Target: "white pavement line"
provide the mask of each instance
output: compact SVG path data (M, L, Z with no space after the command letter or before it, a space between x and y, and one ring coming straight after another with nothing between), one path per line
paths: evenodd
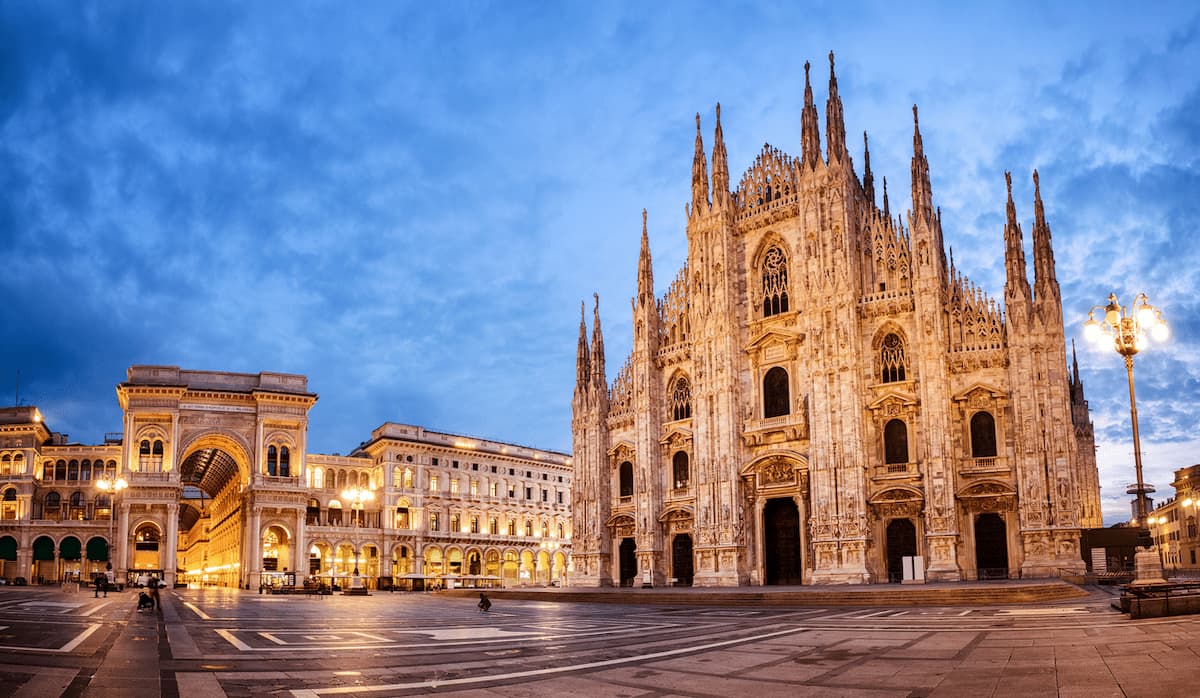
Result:
M885 610L854 616L855 619L864 619L878 616L891 613L895 610L893 609L885 609Z
M0 650L8 650L30 652L61 653L66 653L72 651L98 629L102 626L99 623L90 625L86 628L70 642L63 646L58 648L41 648L18 646L0 646Z
M367 692L407 690L493 682L521 678L565 673L638 662L698 652L736 644L743 644L806 631L806 628L793 628L763 634L758 636L721 641L693 647L689 647L628 657L553 668L522 671L504 674L441 680L432 680L414 683L367 686L350 686L319 689L300 689L291 691L294 698L317 698L322 695L345 694L354 694Z
M1003 609L998 611L997 615L1002 616L1006 615L1011 616L1041 616L1064 615L1071 615L1089 612L1084 607L1060 607L1058 608L1034 609Z
M957 614L960 618L961 617L968 615L973 612L973 609L969 609Z
M63 646L59 651L64 652L69 652L73 650L100 627L100 624L92 624L73 640L68 644Z
M246 651L251 650L250 646L237 639L231 632L225 629L216 630L217 634L223 637L231 644L241 650Z
M112 601L105 601L93 607L81 614L81 615L86 616L90 616L109 605Z
M202 611L196 606L190 602L184 602L184 605L189 608L195 613L203 620L211 620L211 617Z
M889 617L898 617L906 615L911 611L905 610L893 614L893 615Z

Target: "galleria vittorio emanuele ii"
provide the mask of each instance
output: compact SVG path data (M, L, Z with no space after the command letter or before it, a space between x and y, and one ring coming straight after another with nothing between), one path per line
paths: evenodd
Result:
M10 583L91 582L101 574L122 585L154 580L197 587L342 590L387 588L414 589L562 584L566 575L570 536L571 461L566 454L392 423L382 424L347 456L306 453L309 411L318 399L302 375L265 372L257 374L185 370L168 366L134 366L116 389L125 418L121 428L96 445L79 444L52 430L36 406L0 407L0 575Z
M1067 357L1061 296L1037 172L1033 171L1032 285L1010 178L1002 231L1005 277L1002 300L987 296L963 273L972 261L949 257L914 105L910 212L897 216L889 207L886 178L878 191L864 134L861 176L852 161L831 53L823 148L807 66L797 157L767 144L740 179L731 179L718 104L710 157L697 115L685 265L664 288L655 286L645 212L632 306L633 348L609 384L598 297L590 332L581 318L573 406L574 479L572 584L601 586L833 584L1061 576L1082 571L1081 530L1102 525L1092 424L1074 357Z

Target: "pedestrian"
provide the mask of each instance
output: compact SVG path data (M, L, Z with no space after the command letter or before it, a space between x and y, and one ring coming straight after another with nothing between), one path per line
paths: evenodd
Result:
M480 592L479 597L479 601L477 605L480 613L485 613L489 611L491 606L491 602L483 592Z

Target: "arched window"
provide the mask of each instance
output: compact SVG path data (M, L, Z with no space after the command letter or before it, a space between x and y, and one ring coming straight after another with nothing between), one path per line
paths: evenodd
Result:
M75 460L70 460L68 464L68 480L79 480L79 462Z
M679 376L674 382L671 391L670 400L672 420L676 420L687 419L691 417L691 397L690 384L688 380L685 376Z
M689 479L689 461L688 454L683 451L679 451L674 454L672 461L673 469L673 482L675 488L681 488L687 486Z
M25 458L23 453L17 453L13 458L12 468L11 473L14 475L22 475L25 471Z
M905 381L906 377L905 367L906 363L905 349L902 339L897 335L892 333L885 336L880 349L881 382L885 383Z
M12 458L9 454L0 455L0 475L5 476L9 475L11 472Z
M52 520L59 520L61 517L61 496L56 492L49 492L44 499L44 518Z
M279 474L283 477L290 477L290 449L286 446L281 446L280 453Z
M65 460L58 460L55 465L54 474L54 480L61 481L65 481L67 478L67 465Z
M318 466L313 472L313 487L316 489L324 489L324 470Z
M80 479L86 481L92 478L92 462L86 459L82 461L80 469ZM101 461L97 461L97 466L101 465Z
M139 455L149 456L151 453L151 446L149 440L144 439L140 442L139 451Z
M162 457L163 453L163 442L160 440L154 440L152 447L152 455L158 457Z
M972 458L996 457L997 453L995 422L993 416L984 410L976 413L971 418L970 423Z
M785 369L777 366L768 370L763 379L764 418L768 418L790 414L790 401L788 379L788 375Z
M619 467L619 497L631 497L633 493L633 468L632 463L628 461L623 461Z
M278 460L278 455L276 447L273 445L269 445L267 452L267 475L274 476L277 474Z
M907 435L907 427L904 421L897 419L893 419L886 423L884 431L885 457L885 464L903 464L909 462L909 457Z
M3 496L3 501L16 501L17 497L17 493L15 488L11 488L6 489Z
M767 250L763 258L762 269L763 317L768 317L780 314L788 311L787 274L787 260L780 248L773 246Z
M406 468L403 475L403 487L408 488L413 488L413 472L411 468Z
M527 519L524 523L524 531L526 536L533 536L533 525L532 521Z

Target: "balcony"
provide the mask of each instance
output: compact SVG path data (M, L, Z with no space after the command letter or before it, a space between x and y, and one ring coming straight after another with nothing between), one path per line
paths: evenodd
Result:
M900 463L878 464L874 465L872 469L872 478L876 480L919 479L920 475L918 464L914 462Z
M960 462L959 471L960 475L968 476L991 475L1009 472L1009 468L1008 459L1000 457L984 457L980 458L968 458L964 459Z

